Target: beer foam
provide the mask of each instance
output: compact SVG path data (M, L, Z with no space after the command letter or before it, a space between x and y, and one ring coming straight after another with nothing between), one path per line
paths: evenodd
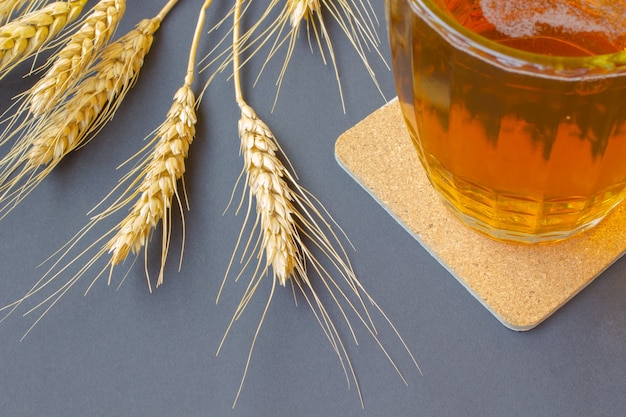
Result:
M479 0L483 15L494 26L496 30L510 37L517 38L537 35L541 27L546 25L567 32L601 32L610 37L616 38L623 34L626 21L626 0L523 0L513 1L491 0Z

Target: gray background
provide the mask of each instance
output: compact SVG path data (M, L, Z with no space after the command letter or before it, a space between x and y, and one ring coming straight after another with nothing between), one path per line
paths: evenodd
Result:
M304 36L299 39L275 112L270 112L281 59L272 60L255 88L250 87L259 65L249 68L246 91L250 102L271 127L298 172L302 184L321 199L356 247L350 256L361 281L394 322L421 364L423 376L418 375L398 343L381 324L382 338L410 383L406 388L361 327L356 326L361 344L346 343L366 401L362 410L356 392L348 389L339 363L309 309L301 300L296 307L290 289L278 290L259 336L243 391L235 409L230 409L244 369L247 352L270 286L267 279L246 313L238 320L219 357L215 351L245 286L245 280L227 283L222 301L216 305L215 298L243 219L231 208L223 215L241 167L236 126L239 115L227 71L216 78L207 91L199 111L198 134L191 151L186 179L191 209L186 215L187 231L184 261L179 273L177 267L181 236L177 219L164 287L148 294L140 259L118 292L116 286L126 269L116 269L113 286L100 279L86 297L82 296L93 275L88 275L66 294L22 343L20 339L36 316L22 317L24 307L0 325L0 414L10 416L534 416L620 416L626 411L626 260L619 261L536 330L520 334L505 328L335 163L334 148L336 137L385 103L332 19L327 16L343 82L347 111L343 114L331 66L324 66L318 52L311 53ZM189 43L201 1L183 0L172 11L163 24L137 84L113 119L93 142L71 156L15 210L0 222L0 304L9 303L27 291L45 269L36 267L87 223L86 213L110 190L124 171L115 168L142 146L142 139L161 122L184 75ZM119 34L158 11L164 1L130 1ZM15 73L0 82L2 106L32 82ZM387 99L395 96L392 75L374 53L369 55ZM374 0L384 58L389 61L383 3ZM230 2L217 2L210 12L207 28L230 8ZM108 223L81 242L81 249L114 223ZM204 55L217 37L204 36L199 53ZM158 257L159 243L156 238L149 252L154 260ZM202 86L208 74L199 74L196 91Z

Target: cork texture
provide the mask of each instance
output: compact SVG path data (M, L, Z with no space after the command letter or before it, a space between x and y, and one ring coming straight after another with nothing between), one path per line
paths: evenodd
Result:
M463 285L498 319L508 328L519 331L531 330L548 317L584 288L622 255L626 247L626 206L622 204L596 228L559 243L531 246L498 242L482 236L468 228L446 209L427 179L405 127L398 101L394 100L378 110L340 136L335 145L336 158L340 165L360 184L401 224Z

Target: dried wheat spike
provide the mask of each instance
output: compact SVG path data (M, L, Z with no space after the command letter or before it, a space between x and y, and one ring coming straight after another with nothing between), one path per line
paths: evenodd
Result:
M98 52L102 50L113 35L125 11L126 0L101 0L91 11L80 28L70 37L64 47L55 54L53 63L43 76L32 88L29 92L30 112L36 116L48 111L55 105L56 101L63 92L68 90L71 86L80 80L81 76L97 56Z
M353 314L373 338L405 384L406 380L380 341L367 304L380 314L398 338L418 370L418 366L412 354L391 322L361 285L355 274L335 229L337 225L316 198L297 183L294 177L277 156L281 151L275 137L265 123L259 119L254 110L238 95L238 103L241 109L239 132L244 163L243 170L247 188L248 205L244 223L225 277L228 275L239 247L243 243L241 258L242 267L238 277L250 266L253 271L246 289L218 349L218 354L235 320L241 316L265 277L272 271L271 289L249 351L244 371L233 406L235 406L244 385L256 339L272 300L276 285L285 286L288 281L303 295L340 361L349 386L354 383L362 405L363 400L358 380L342 336L325 305L328 300L334 304L353 338L357 339L347 314ZM247 222L253 223L253 231L246 241L242 242L242 235ZM256 217L249 218L253 199L256 206ZM318 260L318 255L329 262L326 266ZM324 291L329 299L325 300L319 293ZM261 266L265 256L265 267Z
M150 19L145 19L138 23L136 28L109 45L104 49L98 62L89 70L92 75L84 79L72 89L72 93L69 98L26 132L0 161L0 218L7 214L41 182L67 154L85 143L97 133L111 118L138 77L146 55L152 46L153 35L160 25L161 16Z
M0 79L18 64L30 56L36 53L61 31L66 25L76 19L80 14L87 0L71 0L54 2L40 9L22 16L0 27Z
M29 12L45 3L45 0L2 0L0 3L0 24L4 24L19 15L25 13Z
M276 155L278 148L276 141L271 131L263 121L259 119L254 110L249 105L242 105L241 110L241 116L238 127L246 175L250 193L256 201L257 215L260 219L262 238L261 248L265 250L267 264L271 265L274 277L278 279L280 284L284 286L289 278L294 274L294 270L297 263L298 253L296 242L298 231L293 218L294 209L292 204L293 196L291 191L284 178L285 168Z
M317 199L297 183L295 176L280 161L277 154L282 152L274 135L244 99L241 82L241 54L249 37L240 35L243 0L237 0L233 10L232 53L235 99L242 112L238 127L244 163L242 174L246 181L239 210L247 199L247 206L244 222L218 295L218 302L236 255L241 247L240 270L237 279L249 268L253 269L249 282L218 348L218 355L234 322L241 316L264 279L272 269L271 289L252 340L241 380L233 405L235 407L244 385L256 341L272 300L277 283L284 286L289 279L293 289L298 289L311 309L338 358L349 386L353 381L362 406L363 400L359 383L341 335L318 291L324 291L336 307L355 342L356 337L347 314L353 313L373 338L405 384L406 380L380 341L366 302L370 303L392 329L418 369L417 362L390 320L363 288L357 278L335 229L337 225ZM247 223L253 221L248 239L241 241ZM297 13L300 19L308 15L308 3ZM287 24L289 14L282 13L279 26ZM256 208L256 216L251 216L253 200ZM325 265L317 259L318 255L329 262ZM318 278L313 283L311 272ZM286 6L298 6L292 2ZM253 27L247 34L255 32Z
M0 2L0 24L4 24L14 16L19 13L25 2L25 0L4 0Z
M109 252L113 255L95 277L86 293L105 271L123 260L123 253L139 249L141 243L128 240L122 242L130 224L139 227L139 223L132 220L139 218L143 221L156 223L160 215L168 238L161 255L166 256L169 237L172 197L177 196L176 181L185 173L184 161L195 132L195 100L190 88L194 74L190 71L185 79L185 84L175 95L173 104L164 123L155 130L153 139L129 161L142 157L129 174L124 176L118 185L94 210L125 184L127 188L107 209L92 217L88 224L47 260L53 264L23 297L0 309L7 312L0 322L8 317L25 302L49 288L71 266L83 260L92 249L99 247L94 255L71 277L25 313L29 314L41 308L43 311L22 337L26 337L42 318L83 275ZM77 111L68 113L66 109L56 110L53 115L63 114L77 118L68 125L94 117L91 126L86 128L92 133L112 116L124 95L134 82L143 63L143 58L150 48L153 36L162 21L178 0L169 0L155 18L142 20L135 29L108 46L103 53L98 64L90 70L96 74L75 87L75 96L66 103L85 104L84 98L75 99L86 94L100 97L105 89L107 102L98 115L80 106ZM4 208L0 207L0 213L10 211L9 203L14 207L60 160L53 156L46 166L38 171L35 165L26 163L26 167L16 176L27 184L11 192L9 183L0 187ZM134 207L140 213L137 218L133 212L115 228L108 231L79 254L68 260L79 241L99 222L129 204L141 194ZM69 135L58 147L57 153L61 156L68 151L67 144L76 145L77 134L84 138L84 132L74 132L67 126L59 126L59 135ZM12 153L23 156L27 151L22 146L21 153L19 148ZM3 172L16 169L4 166ZM12 200L7 203L7 193Z
M74 96L69 99L60 110L53 112L43 131L36 138L26 156L29 165L37 166L59 161L62 157L83 143L90 133L96 131L112 117L123 97L134 84L153 41L153 35L160 26L160 18L143 19L136 28L105 49L100 60L93 68L94 75L84 80L76 86Z
M290 17L290 23L292 27L296 27L304 20L308 20L312 17L314 13L319 13L321 10L320 4L320 0L287 0L287 13Z
M104 248L111 254L111 265L114 266L124 261L130 252L137 254L147 243L154 228L162 220L163 238L161 265L157 286L163 283L163 269L168 252L171 223L170 219L173 197L176 196L180 204L177 188L177 181L182 178L185 171L185 160L195 135L196 114L195 109L195 97L189 84L186 84L175 93L174 101L163 124L156 131L155 138L156 144L150 158L136 170L143 174L143 179L124 201L125 202L140 195L130 212L117 227L117 232ZM113 209L120 207L114 204Z

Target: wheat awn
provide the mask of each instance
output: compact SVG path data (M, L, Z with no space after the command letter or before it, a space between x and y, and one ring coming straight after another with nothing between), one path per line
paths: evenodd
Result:
M345 113L345 107L342 85L331 38L326 26L324 15L328 14L335 20L362 62L371 79L383 98L384 96L367 56L369 51L375 52L383 63L389 68L379 48L380 42L376 29L378 23L369 3L358 0L289 0L285 1L271 0L259 19L240 36L240 52L248 52L248 56L238 65L243 66L255 56L267 43L271 46L257 77L257 82L266 66L282 49L286 44L286 50L281 68L277 76L276 83L277 88L272 109L276 106L283 79L295 49L302 26L306 27L308 41L312 50L312 38L321 54L323 63L327 65L326 50L329 55L339 92L342 108ZM231 65L235 55L231 44L219 53L219 49L225 38L205 56L203 71L216 66L208 81ZM234 14L235 6L228 15ZM240 18L245 13L244 9L240 14ZM221 20L215 28L221 25Z

